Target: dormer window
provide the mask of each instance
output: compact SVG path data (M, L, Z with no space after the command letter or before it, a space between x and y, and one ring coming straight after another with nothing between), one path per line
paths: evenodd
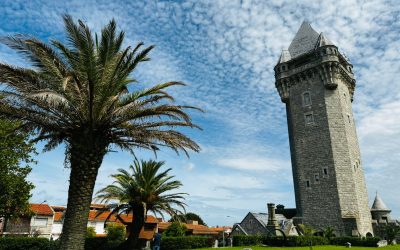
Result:
M302 98L303 96L303 106L310 106L311 104L311 97L310 92L304 92Z

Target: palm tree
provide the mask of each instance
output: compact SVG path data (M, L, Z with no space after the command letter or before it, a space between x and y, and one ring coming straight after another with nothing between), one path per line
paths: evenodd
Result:
M152 160L139 162L136 159L133 166L130 166L131 173L123 169L119 169L117 174L113 175L114 183L98 191L97 198L102 202L114 202L106 206L106 210L112 210L107 220L114 214L122 221L121 214L126 214L133 213L132 221L125 223L128 227L129 234L126 244L128 249L135 247L139 247L140 243L138 239L140 231L144 224L148 211L163 216L164 212L172 216L176 216L180 212L177 207L184 210L185 203L183 202L185 193L172 193L170 192L182 186L181 181L173 180L174 176L168 175L172 168L159 172L164 163Z
M142 90L134 86L135 80L131 75L140 62L149 61L148 54L154 46L142 49L143 42L134 47L123 48L124 32L116 32L116 24L113 19L102 29L101 34L94 37L88 26L80 20L76 24L70 15L63 17L67 36L67 44L52 40L50 45L28 36L19 35L7 37L0 41L26 56L28 63L32 64L33 68L23 68L0 63L0 117L22 121L21 130L34 131L37 136L35 141L46 141L45 150L51 150L63 142L66 146L66 162L71 169L69 181L68 203L61 242L61 249L83 249L88 215L94 187L99 168L106 153L113 147L132 152L134 148L143 148L155 151L162 145L177 151L184 151L187 155L187 150L199 151L199 146L193 141L182 133L177 131L177 127L197 127L186 112L194 107L173 104L174 98L166 92L167 88L183 84L179 82L169 82Z

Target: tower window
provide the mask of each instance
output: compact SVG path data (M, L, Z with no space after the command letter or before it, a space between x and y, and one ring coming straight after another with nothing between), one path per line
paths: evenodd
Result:
M306 187L309 188L310 188L310 181L308 179L306 182Z
M347 116L349 124L351 123L350 115L348 113Z
M324 175L328 175L328 171L327 168L323 168L323 173Z
M305 116L305 123L308 124L313 124L314 122L313 113L306 113Z
M311 105L311 96L309 92L305 92L304 94L303 92L303 106L307 106Z
M319 174L315 174L314 177L316 183L319 183L320 179L319 178Z

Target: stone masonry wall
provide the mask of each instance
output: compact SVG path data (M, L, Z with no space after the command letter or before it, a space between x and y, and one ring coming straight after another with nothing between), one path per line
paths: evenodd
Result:
M302 223L307 224L321 231L329 226L334 227L338 235L351 235L356 233L363 236L372 231L371 218L368 206L368 199L361 161L360 153L351 105L354 84L350 65L333 48L329 50L332 54L325 53L309 55L289 62L279 69L285 69L277 75L277 87L282 99L286 104L296 201L297 217L301 217ZM311 104L305 106L303 96L307 92L311 97ZM306 115L312 115L314 121L306 122Z

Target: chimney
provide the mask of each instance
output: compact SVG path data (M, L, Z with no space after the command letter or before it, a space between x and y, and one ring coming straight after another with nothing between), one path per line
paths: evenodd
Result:
M268 219L267 228L272 234L276 235L276 229L279 229L279 227L278 223L276 219L275 212L275 204L273 203L269 203L267 204L268 208Z
M189 220L188 219L187 224L195 225L198 225L198 221L194 220Z

